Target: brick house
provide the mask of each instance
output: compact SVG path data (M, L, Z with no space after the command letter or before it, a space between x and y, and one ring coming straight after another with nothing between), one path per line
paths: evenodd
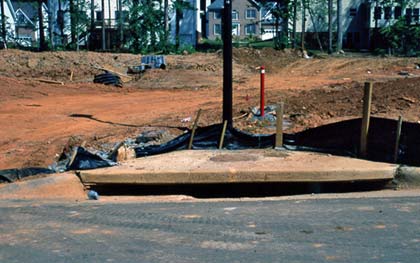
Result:
M261 29L261 9L259 4L253 0L232 0L232 34L234 38L244 39L244 38L253 36L260 37ZM222 28L221 21L221 14L220 9L223 5L223 0L216 0L208 7L207 18L207 26L208 24L207 33L207 38L213 40L221 37Z

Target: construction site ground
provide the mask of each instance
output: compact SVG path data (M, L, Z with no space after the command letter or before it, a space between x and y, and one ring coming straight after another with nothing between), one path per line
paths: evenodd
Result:
M190 127L192 122L181 122L182 118L193 118L199 108L204 109L198 125L202 126L221 122L222 100L222 53L197 53L185 55L167 55L167 70L150 70L135 76L121 88L91 83L94 75L100 73L95 67L111 67L117 71L126 72L127 67L140 64L141 55L85 52L69 52L35 53L13 50L1 50L0 59L0 169L41 166L45 167L53 163L64 149L87 141L87 147L98 148L129 138L134 138L144 130L164 129L174 136L182 132L171 127ZM419 122L420 70L416 68L417 58L377 57L360 54L346 54L332 57L320 56L305 60L297 51L277 51L270 49L234 49L234 109L235 118L234 125L244 130L257 133L274 133L272 129L253 123L246 116L250 108L259 105L259 72L256 68L262 65L266 66L266 104L274 104L285 101L285 118L291 123L284 132L294 132L336 121L361 116L363 81L374 81L372 115L393 118L403 115L405 121ZM64 85L42 83L38 79L62 81Z

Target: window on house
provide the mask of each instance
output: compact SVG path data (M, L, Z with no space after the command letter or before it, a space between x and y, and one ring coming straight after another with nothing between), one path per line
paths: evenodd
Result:
M221 35L221 24L214 24L214 28L213 28L214 30L213 31L214 35Z
M102 11L96 11L96 20L101 21L102 21L103 17Z
M349 13L349 15L353 17L356 16L357 13L357 9L355 8L350 8Z
M214 19L221 19L221 12L219 11L215 11L214 14Z
M396 6L394 9L394 18L397 19L400 17L401 17L402 13L402 10L400 6Z
M419 20L420 13L420 9L418 8L414 8L413 11L413 20L416 22L420 21Z
M232 13L232 20L239 20L239 13L235 10L233 10Z
M232 23L232 35L237 36L241 35L240 34L240 24L238 23Z
M127 22L128 20L128 11L125 11L125 10L121 12L122 16L122 18L123 22ZM115 19L118 20L120 19L120 13L117 9L117 11L115 11Z
M414 10L411 8L407 8L406 11L406 19L408 23L411 23L412 21L413 15L412 11Z
M374 19L377 20L381 19L382 15L382 8L378 6L374 8Z
M247 9L246 12L246 19L255 19L257 18L257 14L256 9Z
M256 33L256 25L254 24L249 24L245 26L245 34L248 35L255 35Z
M391 8L392 7L388 6L384 8L384 19L388 20L391 19Z

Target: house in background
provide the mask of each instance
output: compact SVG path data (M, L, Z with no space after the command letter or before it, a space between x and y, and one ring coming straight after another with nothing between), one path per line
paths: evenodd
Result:
M243 39L249 37L260 37L261 27L261 7L256 1L252 0L232 0L232 35L239 39ZM207 19L208 31L207 38L212 40L216 39L221 38L222 28L221 18L221 14L220 10L224 4L224 0L215 0L208 8Z
M38 3L33 1L25 0L21 0L17 1L15 0L11 0L15 14L15 41L19 44L23 46L32 46L37 43L39 38L38 25ZM46 19L48 16L48 9L44 2L42 5L43 14ZM47 26L47 23L44 22L44 25Z
M376 30L394 23L398 18L407 14L412 24L420 24L419 15L420 2L413 7L410 6L403 10L399 4L395 2L391 5L384 5L368 0L343 0L342 17L343 41L343 48L364 50L371 49L375 47L379 47L383 44L379 36L374 34ZM317 12L317 7L319 11L327 6L313 7L312 17L307 11L306 22L306 34L305 38L308 44L316 43L315 36L316 31L324 44L327 43L328 31L328 23L326 11L321 12ZM297 22L297 34L301 34L302 17L300 13ZM336 30L336 18L333 19L334 31Z

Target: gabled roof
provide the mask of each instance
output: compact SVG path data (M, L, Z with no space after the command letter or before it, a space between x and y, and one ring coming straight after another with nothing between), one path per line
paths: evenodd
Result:
M216 1L209 5L207 9L210 11L219 11L224 8L224 0L216 0Z
M16 10L15 13L18 13L18 10L22 10L20 11L23 12L26 18L28 18L31 22L32 24L32 21L36 20L38 13L37 8L38 4L36 1L24 0L11 0L14 10Z
M210 11L218 11L224 8L224 0L217 0L210 5L209 5L207 9ZM247 1L254 5L256 8L260 9L261 7L259 3L258 3L254 0L236 0L239 1ZM235 0L232 0L232 7L234 4Z

